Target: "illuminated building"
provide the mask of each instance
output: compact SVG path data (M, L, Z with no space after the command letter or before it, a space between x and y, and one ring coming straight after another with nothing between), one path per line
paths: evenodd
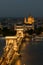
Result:
M24 23L27 24L33 24L35 22L34 17L30 16L28 18L24 18Z

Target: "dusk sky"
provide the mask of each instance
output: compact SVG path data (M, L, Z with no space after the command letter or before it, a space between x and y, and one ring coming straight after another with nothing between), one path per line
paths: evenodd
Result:
M30 12L33 16L41 16L42 18L43 14L43 0L0 0L0 17L19 17L28 16Z

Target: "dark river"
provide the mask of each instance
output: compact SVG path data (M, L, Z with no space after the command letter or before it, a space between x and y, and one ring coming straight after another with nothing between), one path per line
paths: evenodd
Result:
M23 52L21 60L23 61L21 61L22 65L43 65L43 41L39 42L31 42L30 45L28 44L27 43L23 51L22 50L22 54ZM2 40L4 41L0 40L0 56L1 56L3 52L3 47L5 46L4 42L5 44L4 40Z
M22 57L23 57L23 62L22 60L23 64L28 65L43 65L43 42L42 41L40 42L31 42L30 44L32 43L34 45L32 45L27 44L25 48L23 53L24 53Z

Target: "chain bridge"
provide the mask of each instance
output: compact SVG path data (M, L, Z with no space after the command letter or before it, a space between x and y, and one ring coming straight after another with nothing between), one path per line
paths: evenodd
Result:
M4 52L1 58L0 59L0 65L13 65L12 63L14 63L14 64L15 65L21 65L21 63L19 64L17 61L18 58L21 57L21 49L23 44L26 44L22 42L26 42L24 41L28 42L33 41L42 41L43 39L43 37L33 36L24 34L24 28L21 27L21 30L19 26L19 29L17 26L16 29L17 32L15 36L12 36L0 37L0 39L4 39L5 40L5 44L6 44L4 48ZM18 63L16 64L15 64L16 61Z

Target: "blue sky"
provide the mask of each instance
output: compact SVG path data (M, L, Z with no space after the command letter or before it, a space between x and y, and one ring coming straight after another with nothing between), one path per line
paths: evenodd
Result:
M33 16L43 16L43 0L0 0L0 17L6 17L4 16L11 17L17 17L28 16L30 12Z

